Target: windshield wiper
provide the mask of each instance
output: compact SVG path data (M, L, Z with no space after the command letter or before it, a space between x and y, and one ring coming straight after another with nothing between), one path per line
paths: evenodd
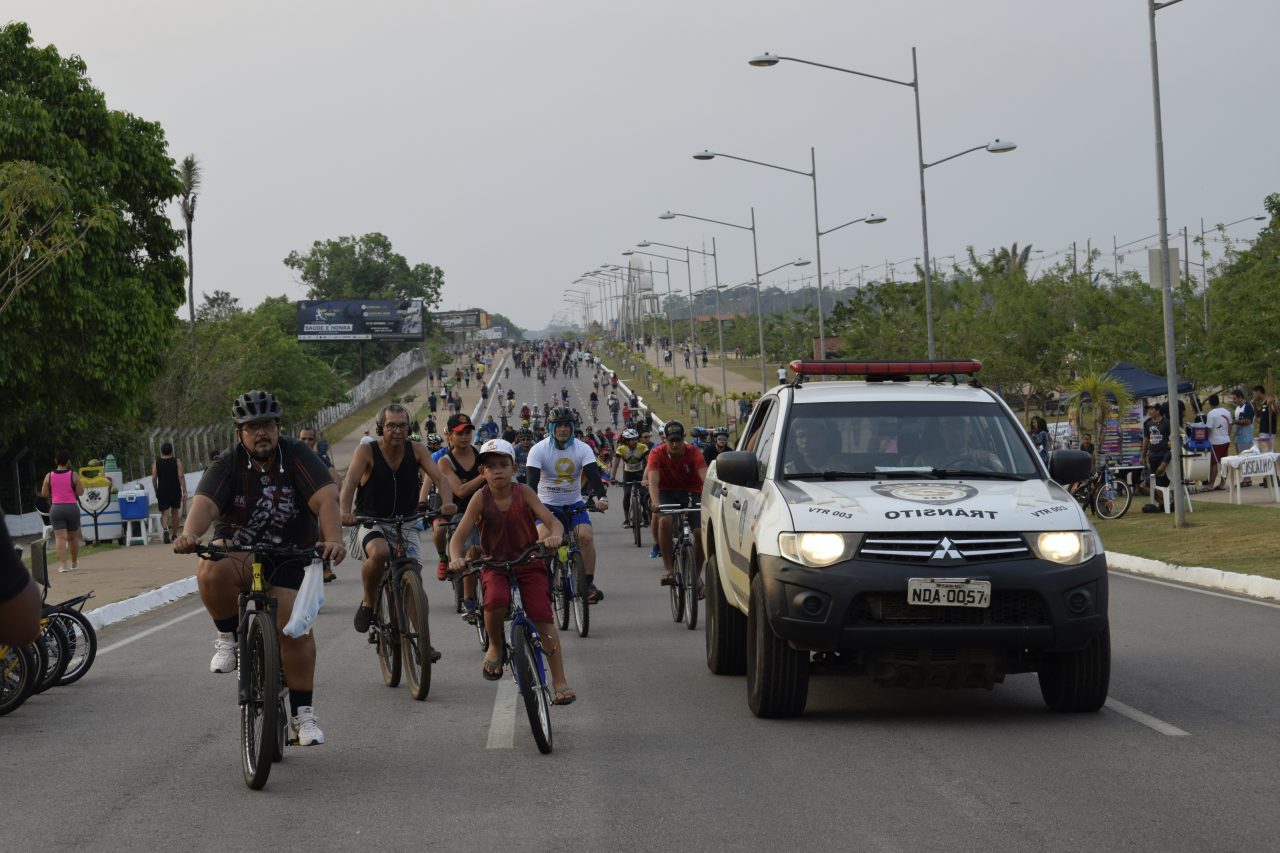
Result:
M975 479L991 479L1017 481L1026 481L1028 477L1015 474L983 470L933 468L932 473L941 478L958 478L963 477Z
M815 471L796 472L784 475L784 479L790 480L797 479L822 479L826 480L843 479L866 479L875 478L875 474L868 472L840 471L835 470Z

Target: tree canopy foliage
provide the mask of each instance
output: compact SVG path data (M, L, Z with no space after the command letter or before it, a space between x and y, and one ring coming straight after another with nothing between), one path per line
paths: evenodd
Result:
M72 252L50 265L13 296L0 325L0 396L12 403L0 423L0 447L41 432L54 423L71 432L86 428L94 418L126 418L140 413L152 381L164 368L164 358L178 325L175 312L182 303L184 264L178 252L182 236L172 225L164 207L181 189L160 125L108 107L104 95L90 84L85 63L77 57L61 57L54 47L35 47L27 24L12 23L0 29L0 162L23 161L37 165L57 188L56 208L66 212L82 239ZM96 218L112 227L82 228Z

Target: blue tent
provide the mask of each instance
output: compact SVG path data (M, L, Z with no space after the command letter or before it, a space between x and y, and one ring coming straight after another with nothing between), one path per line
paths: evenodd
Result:
M1167 396L1167 381L1165 377L1154 375L1128 362L1119 362L1109 370L1107 375L1119 381L1129 388L1130 392L1135 398ZM1177 386L1178 394L1190 393L1193 389L1193 383L1182 379Z

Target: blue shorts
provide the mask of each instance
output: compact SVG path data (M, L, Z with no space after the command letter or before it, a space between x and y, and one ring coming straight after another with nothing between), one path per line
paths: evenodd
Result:
M573 504L561 506L547 505L547 507L558 520L569 529L583 524L590 526L591 522L584 502L580 501Z

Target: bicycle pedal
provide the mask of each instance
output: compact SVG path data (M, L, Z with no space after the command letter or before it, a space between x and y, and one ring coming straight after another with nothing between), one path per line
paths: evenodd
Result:
M368 644L373 645L377 645L379 641L379 633L375 630L370 630L367 635L367 640Z

